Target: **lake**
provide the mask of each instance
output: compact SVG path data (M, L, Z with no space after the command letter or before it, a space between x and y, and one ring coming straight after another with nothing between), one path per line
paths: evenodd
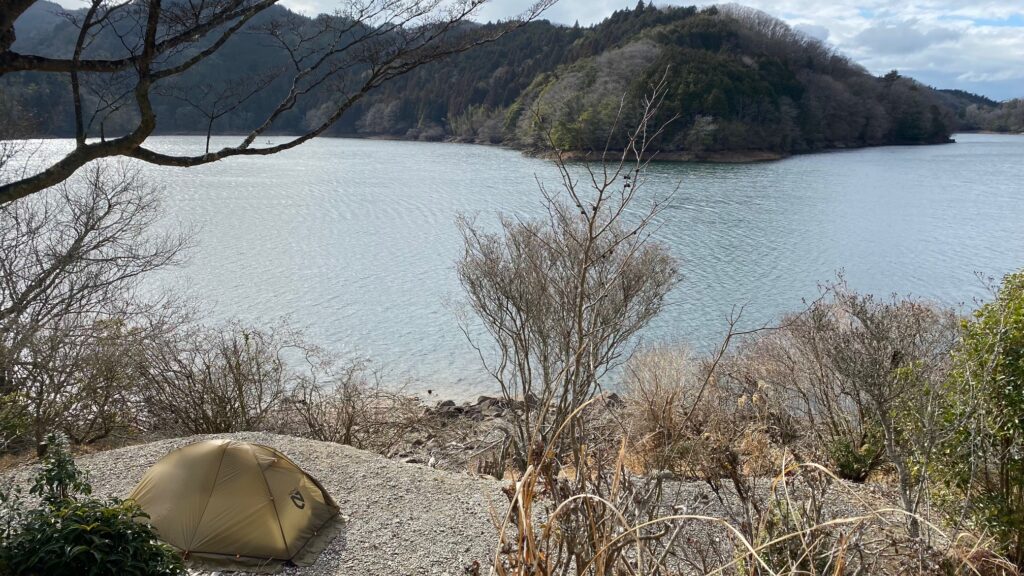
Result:
M549 162L500 148L452 144L319 138L292 151L268 158L237 158L190 170L147 166L144 171L165 188L171 216L197 226L198 245L186 267L158 279L162 285L187 291L206 303L212 316L270 322L285 315L315 341L344 354L363 356L384 367L390 382L408 381L409 391L461 398L495 390L456 323L461 291L453 269L462 247L454 222L459 213L474 214L493 226L497 211L528 216L540 213L540 197L535 179L554 183L558 174ZM755 326L802 307L802 299L815 297L818 285L843 270L851 287L880 294L910 294L965 308L986 292L976 273L997 277L1024 266L1024 136L958 135L956 144L922 147L889 147L801 156L770 163L729 165L653 163L642 203L680 187L660 217L655 239L668 244L680 261L683 279L666 310L643 335L646 344L685 344L702 351L721 338L729 311L744 305L743 326ZM152 140L155 149L201 153L201 137L160 137ZM57 140L45 142L42 153L56 154L69 143Z

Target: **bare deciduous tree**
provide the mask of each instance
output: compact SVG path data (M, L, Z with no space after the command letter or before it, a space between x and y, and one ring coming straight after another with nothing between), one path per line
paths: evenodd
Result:
M309 24L286 16L256 27L253 20L277 4L277 0L217 0L201 2L90 0L86 10L65 15L79 31L72 53L64 57L20 53L13 48L18 17L39 0L11 0L0 7L0 75L26 73L69 74L75 122L75 148L63 158L30 175L0 180L0 204L5 204L60 183L91 161L112 156L128 156L159 165L195 166L234 156L271 154L292 148L324 132L370 90L419 66L494 39L540 14L555 0L539 0L516 19L482 34L467 21L486 0L344 0L335 16L322 15ZM266 71L288 87L284 95L238 143L194 156L165 154L145 145L158 123L151 96L163 86L186 90L190 83L189 71L214 54L242 30L263 32L286 57L287 65L283 69ZM295 108L298 101L316 96L325 100L316 123L305 132L274 145L258 146L255 140L274 128L275 122ZM213 119L234 108L228 101L239 102L270 83L255 83L251 90L237 90L206 114ZM107 138L102 126L111 113L129 110L130 126L114 137ZM241 79L223 79L227 85Z
M49 431L58 427L82 442L109 435L117 424L117 405L124 400L123 363L127 357L122 347L129 332L136 338L145 327L137 321L161 308L160 299L143 299L138 294L139 279L146 274L176 263L189 238L178 230L154 231L161 214L160 193L142 181L137 171L122 165L96 164L55 189L22 202L0 206L0 397L16 394L28 408L36 441Z

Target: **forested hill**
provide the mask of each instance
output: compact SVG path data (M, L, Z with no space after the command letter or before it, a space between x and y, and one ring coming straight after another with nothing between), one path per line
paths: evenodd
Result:
M651 84L667 73L668 94L661 110L662 119L676 117L658 147L666 151L683 151L698 156L727 151L767 151L785 154L839 147L946 142L956 126L955 114L932 89L894 73L878 79L816 40L759 11L731 5L720 8L657 8L640 6L618 12L591 29L563 28L540 24L498 44L422 70L391 85L366 103L352 130L369 133L447 135L468 141L501 142L523 148L543 147L544 131L537 128L539 116L559 147L570 149L603 147L625 93L625 126L637 115L634 105Z
M622 101L624 125L636 118L638 98L659 78L666 77L667 94L660 112L662 119L676 117L658 144L659 149L700 157L738 151L757 151L783 155L831 148L945 142L964 117L964 98L938 92L894 72L878 78L820 42L763 13L734 5L707 8L655 7L641 3L591 27L559 26L542 21L532 23L492 43L416 70L381 87L360 102L334 126L333 133L432 140L448 139L505 144L525 149L541 147L547 127L558 146L571 150L603 147ZM159 133L206 133L208 111L225 93L223 85L239 75L253 77L282 63L284 55L273 52L257 33L233 37L216 55L189 72L188 85L169 87L156 100ZM72 133L71 93L62 77L21 74L0 78L0 113L30 116L38 133L63 136ZM16 23L17 50L51 54L69 51L76 32L54 5L38 4ZM272 82L235 109L214 119L214 133L242 132L287 89ZM295 132L315 123L329 93L303 102L274 125L278 132ZM105 115L104 131L115 134L133 112L122 109ZM263 17L303 18L276 7Z
M953 110L957 117L958 129L969 131L981 131L1024 134L1024 99L1019 98L1001 102L997 102L984 97L959 90L939 90L938 94L945 104Z

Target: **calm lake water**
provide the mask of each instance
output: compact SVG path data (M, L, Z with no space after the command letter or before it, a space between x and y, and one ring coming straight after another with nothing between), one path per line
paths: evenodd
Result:
M482 222L494 224L496 212L525 215L538 214L540 196L534 177L553 182L558 175L548 162L498 148L467 145L336 139L320 139L277 157L235 159L196 169L144 168L166 191L171 215L197 226L199 244L187 266L160 280L163 285L186 289L207 303L215 316L267 321L286 315L318 342L343 353L364 356L383 366L392 381L411 379L410 390L460 398L494 390L458 327L456 313L461 296L454 270L462 245L454 221L459 212L479 215ZM777 162L745 165L654 164L646 196L663 196L680 186L660 220L655 239L667 243L681 262L683 280L664 313L645 334L645 343L685 343L700 349L720 339L730 310L745 305L743 326L754 326L796 309L841 268L852 287L880 294L911 294L966 307L985 292L975 273L998 276L1024 266L1024 136L958 135L956 144L925 147L892 147L802 156ZM179 152L200 150L201 139L189 137L154 138L155 148ZM67 142L48 141L43 149L56 153Z

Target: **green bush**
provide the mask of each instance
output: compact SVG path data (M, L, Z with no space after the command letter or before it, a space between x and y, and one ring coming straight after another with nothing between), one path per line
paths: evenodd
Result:
M147 516L134 502L104 501L88 498L80 501L67 500L60 504L41 507L28 512L21 524L0 552L0 567L4 566L11 575L111 574L140 575L175 575L184 573L180 557L170 548L157 542L151 527L136 520Z
M978 526L992 534L1006 545L1006 554L1019 565L1024 566L1024 270L1005 277L993 301L982 306L964 324L963 342L955 354L955 367L951 379L952 400L949 412L949 428L956 431L946 450L946 472L951 474L956 506L952 513L958 516L964 505Z
M842 439L837 439L827 447L827 451L837 475L844 479L856 482L862 482L866 481L871 472L877 469L885 462L884 453L878 434L872 434L875 438L867 440L858 447L848 440Z
M67 441L64 436L50 434L46 440L47 450L41 461L41 467L34 480L30 493L38 497L46 504L55 506L81 495L86 496L91 495L91 485L88 483L86 473L78 469L68 448Z
M181 558L173 549L159 542L150 525L141 521L149 517L134 502L115 500L105 501L90 497L91 490L84 473L77 468L67 449L66 440L51 435L48 439L49 449L30 492L41 499L40 506L25 510L19 492L0 494L0 573L14 576L102 574L167 576L185 574Z

